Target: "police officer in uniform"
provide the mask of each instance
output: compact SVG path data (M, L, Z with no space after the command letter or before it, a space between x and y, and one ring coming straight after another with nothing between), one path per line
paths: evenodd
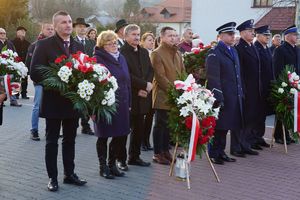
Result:
M251 149L251 145L255 144L255 131L259 128L259 124L264 120L264 114L262 104L263 103L262 99L261 65L258 51L252 43L255 35L254 30L254 21L255 20L251 19L244 22L237 27L237 30L239 30L241 37L239 41L236 45L236 47L239 57L241 69L242 82L245 96L244 101L244 113L245 125L244 130L240 133L241 139L241 144L243 153L251 155L258 155L259 153Z
M265 141L263 137L265 132L265 124L266 116L269 115L274 114L273 109L271 105L268 101L268 97L270 96L271 86L271 81L276 79L275 78L274 69L273 70L272 54L270 48L266 45L268 45L271 38L271 33L268 25L264 25L266 26L262 26L255 29L256 35L257 40L253 43L258 50L261 63L262 84L263 92L262 94L263 98L263 110L265 114L263 119L259 125L258 129L255 132L256 141L255 142L252 146L253 149L257 149L260 150L262 146L263 147L270 147L270 145Z
M235 22L229 22L216 29L219 34L220 39L217 45L209 51L206 61L207 75L208 83L207 87L213 92L216 99L214 107L220 106L221 108L218 121L216 125L215 136L212 145L209 146L209 154L213 163L218 164L224 164L224 162L235 162L236 159L228 157L224 152L226 144L226 135L229 130L236 130L237 133L241 130L243 122L242 117L242 88L238 55L236 51L232 46L234 43L235 28L236 24Z
M285 40L283 44L277 48L275 49L273 57L275 73L275 77L277 78L285 67L287 65L293 66L295 69L295 71L298 75L300 72L300 51L298 47L296 46L298 35L298 31L297 27L294 25L287 28L283 31L284 39ZM275 142L278 143L283 144L282 131L282 127L281 129L282 124L281 121L277 121L277 124L275 130ZM290 138L289 134L286 135L287 143L288 144L296 142L294 140Z

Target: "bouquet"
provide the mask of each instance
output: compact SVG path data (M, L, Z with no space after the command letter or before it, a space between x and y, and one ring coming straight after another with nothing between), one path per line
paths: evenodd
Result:
M187 73L189 74L193 74L198 84L199 83L204 84L206 80L205 60L209 50L211 49L211 45L205 46L204 47L201 43L198 48L193 48L191 52L186 52L183 56L184 63L186 70Z
M171 137L172 141L177 142L185 149L191 148L191 135L194 129L197 133L197 136L193 138L194 145L192 145L200 156L206 149L207 143L211 142L213 138L214 134L214 130L216 125L216 121L219 112L219 108L214 108L213 106L215 99L211 91L196 83L194 78L192 74L189 74L185 81L178 80L173 83L175 87L171 87L168 94L171 107L169 118L169 125L171 132ZM193 122L197 121L196 126L193 127Z
M272 83L272 88L270 98L270 100L273 104L275 108L276 117L283 122L284 125L287 130L292 133L294 139L298 141L298 133L293 131L294 123L294 93L300 90L300 85L299 76L294 72L294 68L290 66L286 66L276 81Z
M93 115L97 116L97 120L103 119L110 123L112 114L116 113L116 100L115 93L118 88L117 79L111 75L108 69L104 65L96 63L96 59L89 56L81 52L77 52L69 57L63 55L57 58L54 63L50 64L50 66L39 66L39 69L42 71L43 79L42 83L45 88L57 91L61 93L61 95L72 101L74 108L84 115Z
M4 48L1 53L0 56L0 76L3 76L7 74L13 75L14 79L14 80L18 80L27 76L28 70L24 63L22 62L21 61L20 57L18 57L18 54L9 49Z

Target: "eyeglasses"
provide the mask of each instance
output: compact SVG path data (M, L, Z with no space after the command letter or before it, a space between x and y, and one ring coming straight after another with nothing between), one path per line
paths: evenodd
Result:
M3 32L0 32L1 35L5 35L7 33Z
M116 40L115 42L104 44L110 47L115 46L119 45L118 44L118 42Z

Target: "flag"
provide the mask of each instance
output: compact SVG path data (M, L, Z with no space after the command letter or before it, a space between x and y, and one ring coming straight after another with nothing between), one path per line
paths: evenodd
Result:
M298 102L300 102L300 96L298 92L299 91L295 91L294 96L294 132L300 132L300 107L298 106Z
M188 162L190 162L194 160L196 155L196 151L198 142L198 139L200 131L200 123L195 113L193 111L192 126L190 140L189 144L188 155Z

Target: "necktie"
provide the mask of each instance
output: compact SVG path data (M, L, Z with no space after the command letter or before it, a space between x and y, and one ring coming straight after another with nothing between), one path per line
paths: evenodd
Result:
M69 50L69 41L65 41L63 42L64 44L64 48L67 55L68 57L70 53Z
M85 40L83 39L82 38L81 42L85 47Z

